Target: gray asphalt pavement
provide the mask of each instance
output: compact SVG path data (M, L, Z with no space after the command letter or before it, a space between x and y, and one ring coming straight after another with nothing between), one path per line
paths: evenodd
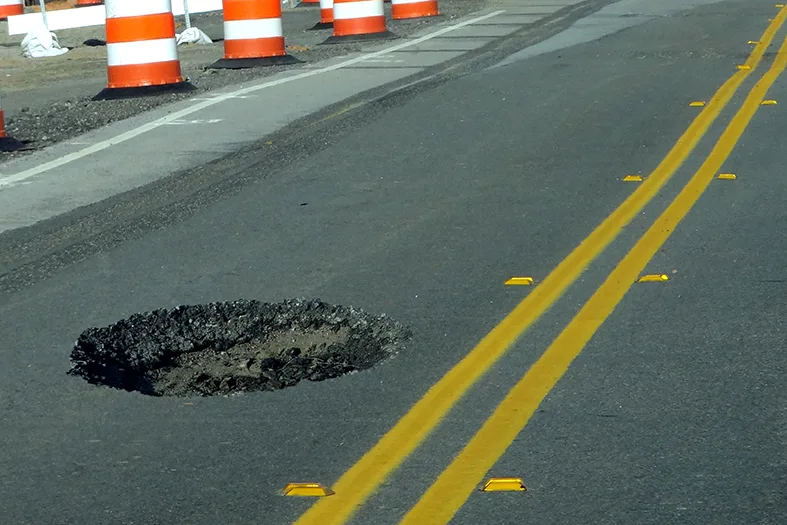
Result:
M0 524L292 524L313 502L277 494L288 481L317 481L330 486L534 288L503 286L513 274L544 278L637 187L619 180L628 173L651 173L699 112L687 103L709 99L745 59L778 10L765 0L695 4L677 12L673 3L627 2L579 21L567 41L546 41L540 51L513 55L534 42L513 34L440 76L327 119L289 129L291 150L264 156L253 147L214 161L203 169L216 180L191 190L187 171L20 230L0 234L0 400ZM522 477L529 491L510 494L473 493L451 523L779 524L787 521L785 450L787 427L784 392L787 234L785 157L777 142L783 127L787 88L781 78L768 95L780 104L761 107L724 167L739 179L713 182L646 270L670 274L668 283L634 286L488 475ZM241 297L268 301L307 296L387 314L411 327L415 335L401 354L369 371L278 391L223 398L155 398L94 386L65 374L72 343L86 327L106 325L138 311ZM435 431L358 511L351 524L397 524L695 172L787 35L783 28L759 66L671 181L562 297L468 393Z

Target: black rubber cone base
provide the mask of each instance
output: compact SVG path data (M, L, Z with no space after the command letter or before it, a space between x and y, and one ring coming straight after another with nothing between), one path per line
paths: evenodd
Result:
M193 91L198 90L194 85L187 81L177 83L153 86L147 86L127 88L106 88L91 99L95 101L125 99L159 95L171 93L176 93Z
M309 29L310 30L319 30L333 28L334 25L333 22L319 22Z
M25 143L11 137L2 137L0 140L0 151L5 152L10 152L28 149Z
M243 69L261 67L267 67L279 65L287 65L301 63L304 62L290 55L259 58L235 59L221 59L207 67L215 69Z
M389 31L384 31L384 32L360 34L356 35L332 36L327 39L319 45L334 44L371 41L376 40L391 40L400 38L398 35Z

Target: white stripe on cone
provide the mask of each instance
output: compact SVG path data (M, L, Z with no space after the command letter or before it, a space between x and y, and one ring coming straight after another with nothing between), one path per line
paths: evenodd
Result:
M225 40L238 40L279 37L283 37L282 23L280 18L275 18L271 19L244 20L234 21L224 21L224 36Z
M341 20L362 18L384 16L384 11L383 2L376 0L364 0L360 1L334 3L334 19L341 19Z
M108 66L116 66L144 64L173 61L178 60L177 45L175 38L162 39L136 42L130 42L107 44L107 52Z

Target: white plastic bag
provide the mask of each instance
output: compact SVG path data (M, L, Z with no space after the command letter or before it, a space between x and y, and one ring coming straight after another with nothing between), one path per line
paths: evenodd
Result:
M177 45L188 44L211 44L212 40L202 31L195 27L191 27L183 31L183 33L177 34Z
M23 57L32 58L36 58L58 56L67 52L69 48L61 48L56 35L48 30L43 24L33 29L26 35L21 44Z

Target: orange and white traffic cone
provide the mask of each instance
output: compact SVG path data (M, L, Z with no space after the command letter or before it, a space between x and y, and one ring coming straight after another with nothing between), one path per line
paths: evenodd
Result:
M23 0L0 0L0 20L6 20L10 16L19 15L24 14L24 4Z
M107 87L93 99L102 100L150 95L165 92L193 90L197 89L182 77L175 34L175 24L170 0L106 0L107 73L108 79Z
M334 20L333 13L333 8L334 0L320 0L320 21L316 25L311 28L311 30L315 30L331 28L333 27Z
M9 151L15 151L23 148L25 146L22 142L8 136L5 127L5 121L1 101L0 103L0 151L8 152Z
M76 5L76 7L84 7L91 6L100 5L104 3L104 0L77 0Z
M223 0L224 26L224 57L210 66L212 68L238 69L262 66L290 64L301 62L286 53L281 16L282 11L280 0Z
M438 0L391 0L392 4L392 19L396 20L417 18L439 16L438 4Z
M334 0L333 10L334 22L334 30L333 35L323 43L333 43L391 38L399 38L394 34L388 31L384 13L383 0Z

